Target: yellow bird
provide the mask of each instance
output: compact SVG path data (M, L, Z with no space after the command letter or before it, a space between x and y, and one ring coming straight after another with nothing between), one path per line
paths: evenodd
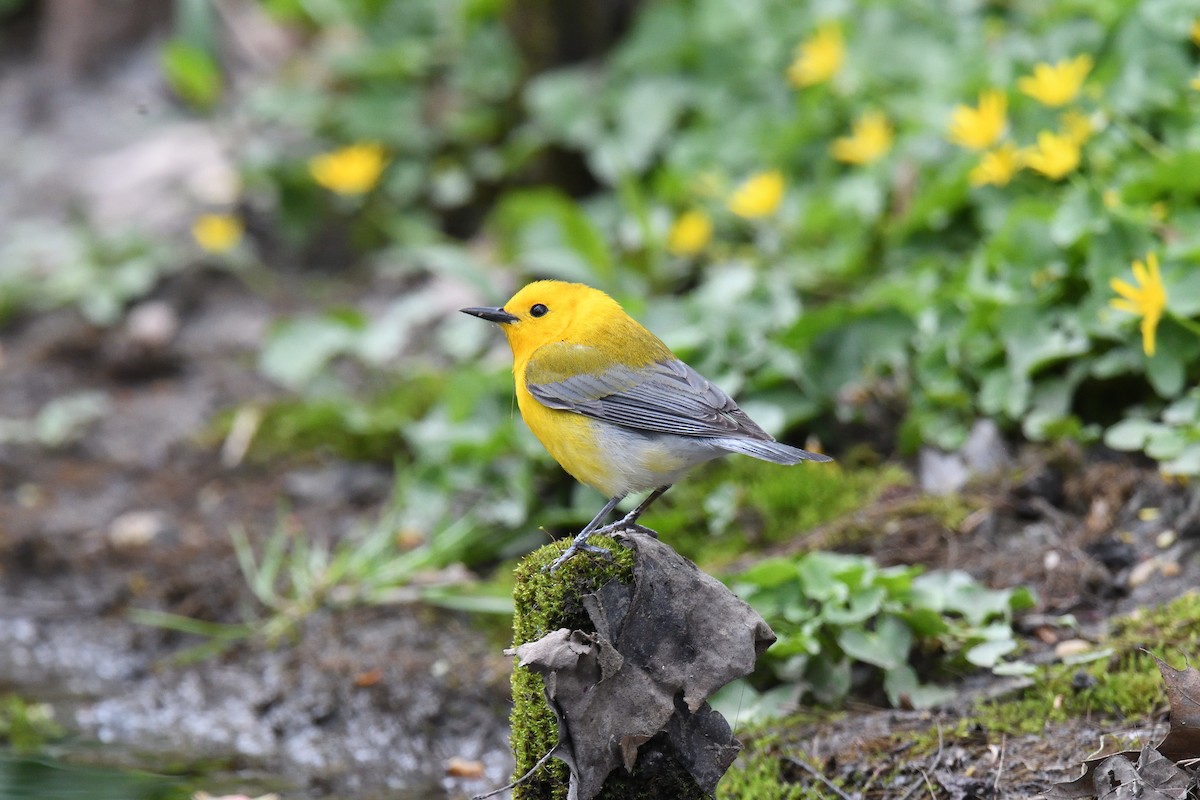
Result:
M677 358L665 344L625 312L618 303L602 291L580 284L544 279L525 286L502 307L463 308L462 312L500 324L513 351L516 395L522 417L547 450L571 476L611 498L554 564L552 570L579 551L608 552L585 541L629 493L653 490L643 502L611 528L632 526L643 512L690 468L731 452L789 466L806 460L826 463L831 458L777 442L742 411L731 397Z

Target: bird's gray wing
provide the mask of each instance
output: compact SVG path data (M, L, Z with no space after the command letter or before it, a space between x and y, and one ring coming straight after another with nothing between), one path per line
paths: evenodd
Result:
M740 437L770 441L771 437L747 416L728 395L683 362L673 358L654 362L642 367L612 366L612 356L594 347L565 343L556 343L540 347L530 359L524 374L526 387L537 401L550 408L565 410L638 430L701 437Z

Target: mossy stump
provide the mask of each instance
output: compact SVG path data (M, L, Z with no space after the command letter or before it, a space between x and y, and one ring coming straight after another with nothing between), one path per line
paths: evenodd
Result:
M560 628L590 632L595 630L581 599L612 580L627 584L633 583L633 552L607 536L592 536L588 542L607 548L614 556L612 560L583 553L570 560L553 574L544 571L570 543L569 539L554 542L528 555L517 568L514 592L514 647L536 640ZM642 745L632 773L619 768L610 774L598 800L652 800L658 798L677 800L699 800L709 797L675 758L667 736L661 734ZM512 679L513 700L511 746L516 761L513 781L517 781L558 743L557 722L545 698L543 677L515 663ZM552 758L513 791L513 800L567 800L570 772L564 762Z

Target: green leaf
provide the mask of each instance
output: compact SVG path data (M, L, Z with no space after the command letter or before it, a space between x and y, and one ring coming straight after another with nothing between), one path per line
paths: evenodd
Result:
M1160 465L1160 469L1170 474L1183 475L1200 475L1200 442L1193 442L1182 449L1177 457L1164 461Z
M956 693L953 689L920 683L914 670L906 664L887 671L884 677L884 688L889 700L893 706L899 707L910 706L914 708L927 708L952 700Z
M798 581L797 569L794 560L781 557L762 560L733 579L736 586L750 585L759 588L772 588L791 581Z
M852 593L845 605L837 606L830 604L826 605L822 611L821 618L828 624L840 626L858 625L863 623L878 613L882 607L886 594L882 587L871 586L862 588Z
M1160 428L1158 424L1149 420L1140 418L1129 418L1117 423L1109 428L1104 435L1104 444L1116 450L1134 451L1141 450L1144 446L1149 436Z
M969 663L989 669L997 665L1001 658L1017 648L1017 642L1012 638L992 641L987 641L974 646L967 650L964 656Z
M210 110L220 98L222 87L221 73L216 61L208 51L182 40L172 39L164 45L161 55L161 62L168 85L183 100L199 110Z
M904 622L896 617L888 615L882 618L875 631L866 631L860 628L847 628L839 632L837 639L838 644L846 655L857 660L888 670L898 667L906 663L912 644L912 632Z
M602 288L613 289L614 270L613 259L604 236L578 204L557 190L539 189L511 193L499 204L492 217L492 224L500 234L504 254L507 259L524 261L537 272L600 284Z
M259 357L259 369L270 379L284 386L296 388L309 382L318 375L332 358L350 351L359 339L358 325L332 315L319 317L307 317L283 323L275 330Z

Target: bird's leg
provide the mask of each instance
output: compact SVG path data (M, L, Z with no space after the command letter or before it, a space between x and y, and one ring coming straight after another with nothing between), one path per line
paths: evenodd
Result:
M611 554L606 548L588 544L587 539L624 498L624 495L611 498L598 513L575 537L571 545L547 568L550 573L555 572L561 565L581 551L593 553L611 559Z
M632 511L621 519L596 531L598 533L606 533L619 530L630 530L657 538L657 533L650 529L636 524L636 521L649 506L670 488L670 484L656 489Z

